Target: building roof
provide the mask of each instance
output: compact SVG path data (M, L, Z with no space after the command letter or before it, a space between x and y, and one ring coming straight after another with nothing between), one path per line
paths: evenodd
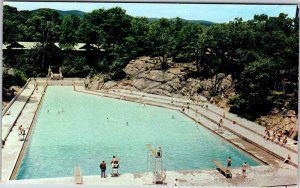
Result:
M12 42L14 43L7 44L3 44L3 49L31 49L35 47L41 43L38 42Z
M32 49L41 44L40 42L12 42L14 43L7 44L3 44L3 50L7 49L24 50L28 50ZM74 51L85 51L88 49L98 49L98 46L94 44L80 43L78 43L74 45L72 49ZM67 50L67 48L62 48L64 47L60 46L58 42L57 42L53 44L58 48L62 50ZM100 50L101 51L105 51L102 47Z

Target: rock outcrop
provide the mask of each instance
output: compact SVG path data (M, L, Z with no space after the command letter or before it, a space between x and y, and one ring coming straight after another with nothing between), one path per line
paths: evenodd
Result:
M298 119L295 111L294 110L290 110L285 114L274 114L267 116L263 116L259 118L258 118L256 122L263 126L269 127L274 130L278 130L280 129L284 131L292 132L293 131L295 133L291 134L291 138L296 139L295 137L297 137L298 123ZM278 112L278 110L274 109L273 108L273 113L276 112Z
M191 71L195 71L195 67L190 64L181 64L179 65L168 59L169 69L164 71L160 69L160 60L156 57L152 58L146 56L130 61L124 69L127 78L120 81L107 81L104 74L93 78L87 78L85 81L85 86L90 90L119 88L128 89L169 96L176 96L190 98L205 101L210 97L209 91L214 90L217 92L226 92L228 90L233 88L232 83L232 79L230 75L225 76L225 74L221 73L211 78L201 80L193 78L188 78L188 76Z

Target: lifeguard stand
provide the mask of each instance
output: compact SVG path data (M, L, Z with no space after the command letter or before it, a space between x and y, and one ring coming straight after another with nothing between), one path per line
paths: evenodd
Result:
M158 184L163 184L166 178L166 174L164 170L163 171L163 166L162 151L160 150L156 151L151 145L152 144L147 144L148 149L149 149L147 157L147 171L149 171L149 164L150 162L153 169L153 183Z
M121 175L119 173L119 159L118 159L114 161L113 162L111 165L112 171L111 176L114 177Z

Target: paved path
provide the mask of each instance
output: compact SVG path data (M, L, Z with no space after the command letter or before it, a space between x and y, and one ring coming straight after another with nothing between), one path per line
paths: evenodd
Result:
M240 168L232 169L233 177L232 179L226 178L222 175L216 170L201 170L179 171L166 171L166 186L174 186L174 180L177 178L180 186L214 186L212 187L221 186L258 187L269 186L276 186L280 185L286 187L285 185L293 187L297 187L297 170L288 168L284 166L279 170L275 171L271 167L265 166L261 166L257 167L253 167L247 171L247 178L242 178ZM152 178L152 173L147 173L133 174L125 173L127 174L122 174L118 177L110 177L110 175L106 178L100 178L100 176L83 176L83 185L124 185L128 186L137 185L148 185L153 187ZM8 182L10 184L45 184L68 185L74 185L74 177L66 177L62 178L33 179L23 180L16 180Z
M10 112L10 115L4 115L2 118L2 138L4 139L10 131L11 128L15 121L18 117L20 113L25 105L29 97L30 97L34 90L34 84L32 84L30 83L24 90L12 105L7 112Z
M11 176L18 159L20 153L25 142L28 141L27 134L29 129L32 124L34 117L42 96L44 86L38 86L38 91L34 91L29 100L28 103L24 104L25 98L29 96L28 94L33 91L34 84L29 82L28 88L25 89L20 96L15 102L12 107L15 105L25 106L16 122L16 126L13 127L8 137L5 145L2 151L2 181L8 181ZM26 136L24 141L20 141L18 131L18 127L22 124L26 132ZM11 114L16 114L20 112L21 107L13 107L15 108L10 108ZM12 119L10 120L13 122L16 120Z
M230 120L224 119L224 128L246 139L250 142L266 150L271 152L279 157L283 159L287 157L287 153L291 155L291 162L298 166L298 153L292 152L290 150L272 142L266 140L260 135L244 127L237 124L233 124ZM185 109L184 113L191 117L202 124L206 126L214 126L215 130L217 125L220 119L220 115L204 108L200 106L194 105L190 105L190 110ZM116 96L126 96L126 98L135 97L140 98L138 99L162 103L170 105L170 97L161 96L139 92L138 91L138 96L135 91L129 92L131 91L117 90L111 90L107 92L99 91L96 92L100 92L103 94L112 94ZM173 105L183 106L181 102L187 101L183 99L173 98ZM198 112L196 116L196 114L196 108Z

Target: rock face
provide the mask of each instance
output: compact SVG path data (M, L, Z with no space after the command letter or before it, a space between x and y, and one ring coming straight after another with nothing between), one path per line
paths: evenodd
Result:
M207 101L207 97L211 97L209 91L215 88L216 92L225 91L232 87L232 76L221 73L212 78L206 80L202 80L191 78L187 78L189 73L195 70L195 67L189 64L183 64L177 65L169 59L168 62L170 68L164 71L160 69L160 61L158 57L153 58L146 56L130 61L124 69L127 78L117 82L107 81L101 76L86 79L85 86L89 89L93 90L102 89L121 88L142 91L150 93L171 96L177 96L191 98L197 100Z
M181 89L185 87L185 83L184 78L186 74L185 72L181 72L178 68L171 68L165 71L160 70L160 63L158 58L142 57L133 61L132 61L125 67L124 71L127 75L131 81L130 86L137 90L146 92L150 93L159 94L170 96L177 93L178 94Z

